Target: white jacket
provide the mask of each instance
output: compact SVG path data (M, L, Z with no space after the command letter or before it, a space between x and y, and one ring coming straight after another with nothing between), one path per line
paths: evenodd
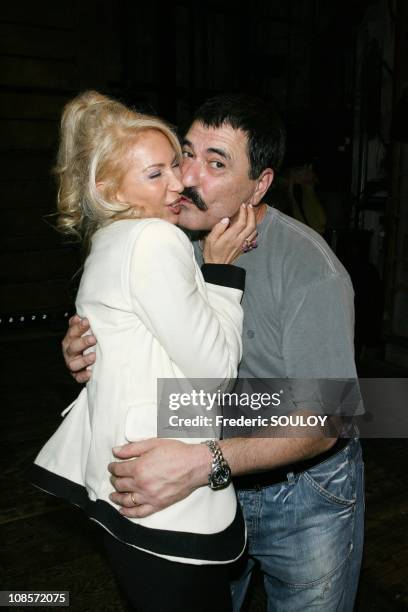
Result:
M36 458L30 478L39 487L84 508L90 517L124 542L165 558L191 563L225 563L239 557L245 545L245 528L233 486L215 492L206 486L198 489L185 499L146 518L130 519L123 517L108 497L113 489L106 466L115 459L111 448L134 440L155 437L157 433L157 378L203 378L222 379L235 378L241 354L242 309L240 305L241 295L241 270L232 266L206 266L211 283L206 283L194 257L192 244L178 227L158 219L119 221L97 231L93 237L91 251L86 261L77 299L77 313L88 318L97 341L96 360L91 379L74 403L67 409L64 421ZM199 439L185 440L196 444Z

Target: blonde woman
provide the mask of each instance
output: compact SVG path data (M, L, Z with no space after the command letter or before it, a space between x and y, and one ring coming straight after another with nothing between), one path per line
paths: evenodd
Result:
M192 245L177 225L182 185L179 168L181 153L176 134L160 119L133 112L120 103L94 92L86 92L69 103L63 112L57 172L59 178L58 223L61 229L90 243L76 303L78 313L89 320L97 342L97 359L91 380L65 412L63 423L37 456L31 471L31 481L43 490L62 497L83 508L90 518L105 528L105 544L116 573L134 608L142 610L228 610L230 606L227 564L239 557L245 545L245 526L231 483L220 491L203 486L182 501L146 518L132 519L123 516L109 497L113 489L106 466L113 460L112 448L128 441L156 436L157 378L210 378L225 379L235 377L241 353L243 270L229 265L227 287L225 265L205 264L203 275L195 261ZM243 209L238 231L220 222L209 237L213 261L225 264L235 259L245 239L253 237L254 226L253 213Z

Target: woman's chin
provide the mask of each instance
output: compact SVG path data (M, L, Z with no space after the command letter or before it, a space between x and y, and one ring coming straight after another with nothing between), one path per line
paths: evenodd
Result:
M171 208L168 208L165 215L163 217L165 220L173 224L178 224L179 222L179 210L178 212L174 212Z

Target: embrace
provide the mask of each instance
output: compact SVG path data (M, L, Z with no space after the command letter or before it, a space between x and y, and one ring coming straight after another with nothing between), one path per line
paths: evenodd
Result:
M37 456L29 478L37 486L83 508L90 518L100 524L105 549L122 589L133 609L142 611L241 610L255 564L261 568L270 611L352 612L358 584L363 544L364 514L363 467L359 439L326 436L216 439L183 441L156 438L157 378L210 378L225 381L236 378L356 379L353 338L354 330L353 291L349 276L325 241L313 230L268 206L264 200L284 156L285 132L277 113L262 101L245 95L217 96L200 106L180 143L169 126L159 118L141 114L95 92L86 92L69 103L63 113L57 172L60 184L58 205L60 229L80 237L89 247L76 303L77 311L62 345L66 364L78 382L87 383L74 403L66 409L63 423ZM183 229L200 233L201 240L191 243ZM314 412L310 405L299 405L299 410Z

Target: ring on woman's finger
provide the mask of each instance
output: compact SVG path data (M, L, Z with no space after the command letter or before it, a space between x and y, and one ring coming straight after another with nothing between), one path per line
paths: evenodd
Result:
M130 492L130 497L132 502L134 506L138 506L139 504L135 501L134 497L133 492Z
M248 239L245 239L245 240L242 246L241 247L241 251L245 253L246 252L249 250L249 244L250 244Z
M246 239L244 242L244 243L241 248L241 251L245 253L254 249L258 247L256 239L249 241L251 240Z

